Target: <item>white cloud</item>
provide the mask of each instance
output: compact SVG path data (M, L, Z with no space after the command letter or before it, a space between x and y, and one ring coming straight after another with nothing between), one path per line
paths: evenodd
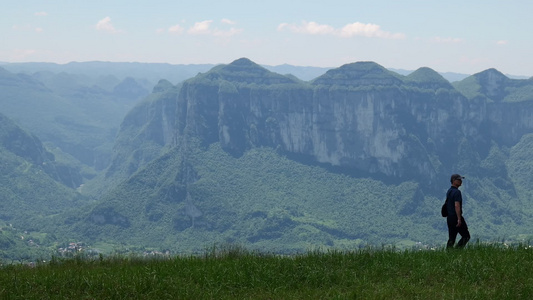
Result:
M228 30L224 30L217 28L216 27L213 31L213 36L220 37L230 37L239 34L244 31L243 30L243 29L232 27L231 26ZM223 19L220 21L222 24L229 25L235 25L237 22L227 19Z
M121 31L122 30L117 30L111 22L111 18L109 17L105 17L105 18L97 22L96 27L97 30L112 33L120 33Z
M459 43L463 42L463 39L457 38L452 38L450 37L446 38L438 37L434 37L433 40L433 42L440 43Z
M39 28L35 28L35 32L39 33L45 31L43 29L38 27Z
M348 24L339 29L329 25L319 24L315 22L310 22L304 21L299 25L284 23L280 24L277 29L280 31L288 30L291 32L300 34L321 35L333 35L341 37L348 38L356 36L360 36L374 38L397 39L404 39L405 35L402 33L393 33L381 30L380 26L375 24L370 23L366 24L358 22Z
M205 20L207 21L198 22L194 23L196 24L190 28L189 27L188 33L194 35L205 34L209 34L211 33L210 26L213 21L211 20Z
M37 12L33 14L36 16L48 16L48 13L43 11L41 12Z
M500 40L495 43L498 45L507 45L508 43L508 41L506 40Z
M344 37L360 36L373 38L374 37L378 38L391 39L404 39L406 34L400 33L392 33L385 31L381 30L380 25L370 23L366 24L358 22L353 23L345 25L340 31L340 35Z
M194 25L186 29L183 25L177 24L170 27L166 30L169 34L180 35L186 33L189 35L207 35L217 37L222 37L226 38L242 33L243 29L238 28L234 27L222 26L222 28L216 27L212 28L213 20L206 20L199 22L195 22ZM232 25L236 24L236 22L226 19L222 19L220 22L224 25ZM164 30L160 29L156 29L156 33L161 34Z
M225 24L234 25L236 24L236 22L228 19L226 19L225 18L221 20L221 23Z
M331 34L335 32L335 30L332 26L326 25L321 25L315 22L309 22L303 21L301 25L297 25L293 24L283 23L278 26L278 31L282 31L286 29L294 33L315 35L318 34Z
M172 34L182 34L184 32L184 28L178 24L175 25L168 28L168 32Z

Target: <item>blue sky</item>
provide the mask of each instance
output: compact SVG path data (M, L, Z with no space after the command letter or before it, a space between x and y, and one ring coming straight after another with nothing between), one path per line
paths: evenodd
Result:
M64 63L75 61L155 62L176 64L227 63L244 56L259 64L272 65L289 64L301 66L335 67L358 61L374 61L385 67L414 70L420 67L429 67L440 72L476 73L493 67L506 74L533 76L533 0L438 1L407 0L397 1L369 0L325 0L319 1L281 0L260 1L156 0L143 1L127 0L0 0L0 62L49 62Z

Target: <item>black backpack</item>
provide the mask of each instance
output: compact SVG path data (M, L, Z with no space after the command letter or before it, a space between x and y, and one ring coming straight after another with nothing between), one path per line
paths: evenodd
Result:
M448 190L446 197L445 203L442 205L441 209L441 213L442 217L447 217L448 215L447 209L448 195L449 197L448 192L449 192Z
M442 217L446 217L448 216L447 205L448 200L449 196L447 192L447 197L445 202L442 206L441 209L441 213Z

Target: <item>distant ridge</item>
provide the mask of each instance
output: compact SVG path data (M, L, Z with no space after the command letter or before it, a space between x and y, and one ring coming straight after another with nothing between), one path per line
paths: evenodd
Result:
M40 71L48 71L56 73L63 72L96 76L100 76L113 75L122 80L127 77L144 78L149 80L155 84L161 79L166 79L175 84L192 77L201 72L206 72L218 64L179 64L157 63L125 62L114 62L90 61L88 62L72 62L65 64L38 62L10 63L6 62L0 62L0 66L11 72L18 73L32 73ZM286 64L280 65L260 65L273 72L285 75L290 74L304 81L310 81L326 73L327 71L337 67L326 67L298 66ZM473 74L467 74L451 72L439 72L444 78L450 82L460 81ZM404 76L411 74L414 70L387 68L388 70ZM514 79L527 79L530 77L506 74L507 77Z

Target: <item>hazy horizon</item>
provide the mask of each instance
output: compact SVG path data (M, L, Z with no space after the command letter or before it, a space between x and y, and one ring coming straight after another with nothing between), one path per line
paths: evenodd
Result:
M61 64L93 61L186 64L214 64L227 63L244 56L259 64L274 66L287 65L332 68L357 61L372 61L388 68L411 70L426 66L440 72L474 74L493 67L505 74L529 77L533 76L533 59L530 54L533 40L526 29L533 27L529 12L533 10L533 2L520 0L511 3L496 0L467 2L454 0L446 2L410 0L402 1L369 0L296 1L218 1L200 0L193 3L165 0L157 0L133 3L127 0L78 2L63 0L48 2L31 0L23 2L11 1L2 4L0 35L6 43L0 44L0 61L8 63L25 62L49 62Z

